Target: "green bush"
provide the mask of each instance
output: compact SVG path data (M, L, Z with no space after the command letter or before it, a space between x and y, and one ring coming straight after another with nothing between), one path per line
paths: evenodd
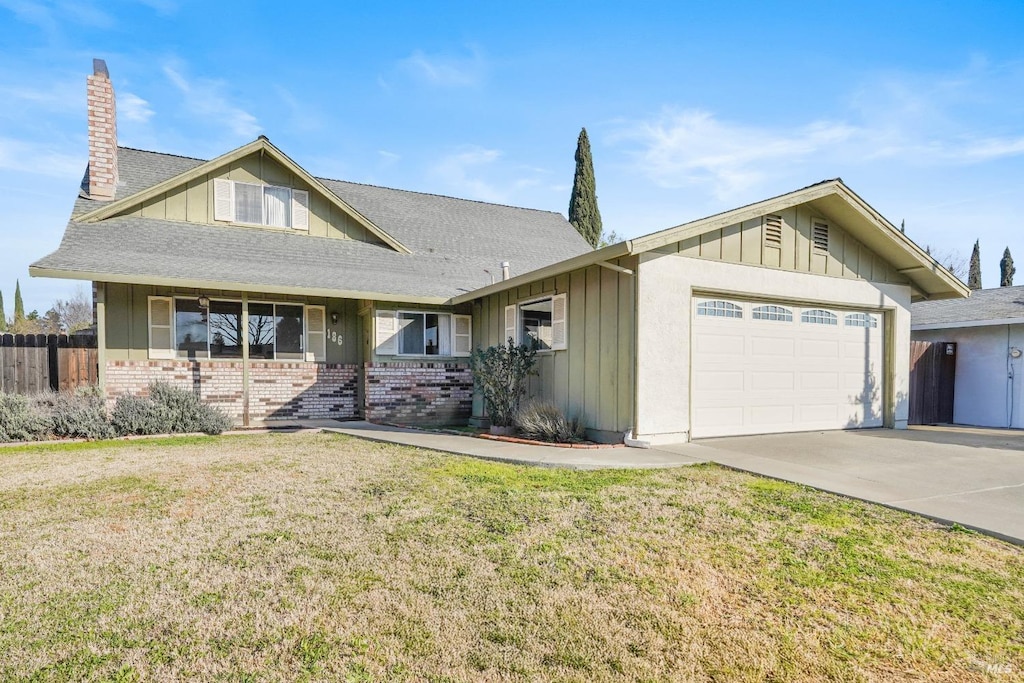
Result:
M0 442L37 440L45 437L51 429L49 418L45 410L41 409L35 402L24 396L13 394L0 393Z
M155 382L149 386L149 397L122 395L116 401L111 420L118 434L131 435L203 432L209 434L219 434L232 426L232 419L219 408L205 404L189 390L160 382Z
M516 425L521 435L525 437L542 441L557 443L568 443L584 441L585 430L581 420L577 417L567 418L557 406L547 402L534 402L521 409L516 418Z
M481 390L491 423L497 426L512 426L518 412L522 396L525 392L527 378L534 373L533 368L536 362L536 347L516 344L509 338L506 345L495 345L484 350L476 349L470 359L470 364L476 386Z
M115 431L109 422L104 400L95 390L84 390L74 393L64 393L45 395L38 400L39 405L44 406L49 416L51 435L61 438L106 439L116 436Z

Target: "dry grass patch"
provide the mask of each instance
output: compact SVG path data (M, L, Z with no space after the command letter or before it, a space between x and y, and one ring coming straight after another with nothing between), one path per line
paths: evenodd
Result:
M0 675L1 679L462 681L555 679L560 680L1012 680L1024 673L1024 551L986 537L943 528L910 515L713 467L647 472L574 472L495 464L329 435L296 434L203 438L0 450Z

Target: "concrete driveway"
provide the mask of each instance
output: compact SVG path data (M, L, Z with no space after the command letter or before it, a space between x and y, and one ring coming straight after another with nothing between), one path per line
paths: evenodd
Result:
M723 465L891 506L981 530L1019 544L1024 544L1024 431L953 428L914 428L906 431L872 430L824 432L710 439L658 449L716 462Z

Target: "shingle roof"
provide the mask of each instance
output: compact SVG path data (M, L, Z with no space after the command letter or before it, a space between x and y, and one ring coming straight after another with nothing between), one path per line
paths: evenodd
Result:
M911 326L948 324L951 328L963 323L1024 318L1024 286L1012 286L972 291L970 298L919 302L912 305Z
M448 298L487 285L491 280L485 269L496 273L501 261L511 261L513 273L524 273L590 251L590 247L561 214L334 180L318 179L331 191L413 252L406 256L385 245L286 233L274 230L211 225L124 216L83 224L74 218L102 205L95 201L79 197L59 249L32 265L41 270L174 279L234 283L258 287L301 287L394 296ZM125 148L118 148L119 177L118 199L125 198L201 165L202 160Z

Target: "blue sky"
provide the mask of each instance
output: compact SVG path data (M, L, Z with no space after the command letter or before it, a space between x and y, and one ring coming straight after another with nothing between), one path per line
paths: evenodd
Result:
M1024 2L703 3L479 3L311 3L0 0L0 183L10 207L1 220L0 287L11 314L15 279L20 278L27 308L45 310L80 284L27 277L27 265L57 247L86 163L85 82L94 56L106 59L118 97L120 144L209 159L264 134L314 175L567 212L577 133L585 125L590 135L604 225L624 237L636 236L838 176L919 243L967 256L975 239L981 239L984 286L998 286L998 261L1007 245L1024 264L1024 42Z

